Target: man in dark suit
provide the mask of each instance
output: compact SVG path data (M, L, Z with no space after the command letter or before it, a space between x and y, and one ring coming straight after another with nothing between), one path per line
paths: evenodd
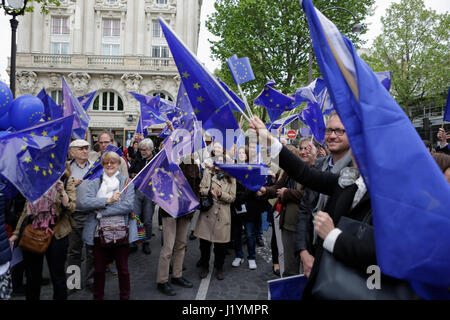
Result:
M330 196L324 210L318 212L314 219L314 230L318 236L317 250L310 276L303 294L303 298L315 298L311 295L318 272L323 251L326 250L333 254L337 259L346 264L365 271L367 266L376 264L375 241L362 241L349 234L344 233L336 227L342 215L361 221L371 213L371 205L365 184L356 167L343 169L339 174L321 171L310 167L299 159L270 135L263 122L258 118L252 118L251 130L256 131L262 141L266 140L271 146L272 157L278 155L280 167L287 172L289 176L305 186L319 192Z
M296 239L296 250L300 256L305 276L309 277L313 265L317 242L317 235L313 231L314 227L312 222L315 215L320 211L324 209L329 197L325 194L321 194L307 187L305 193L300 202L299 206ZM316 161L314 167L321 171L339 173L343 168L352 166L352 162L350 148L347 135L344 127L337 113L333 110L327 122L325 138L325 142L330 153L328 156L320 158Z

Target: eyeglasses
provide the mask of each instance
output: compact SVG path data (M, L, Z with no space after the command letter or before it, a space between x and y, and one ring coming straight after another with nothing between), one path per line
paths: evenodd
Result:
M341 129L339 128L335 129L331 128L327 128L325 131L325 135L330 135L334 132L337 136L342 136L346 132L345 129Z
M114 161L110 161L103 163L104 166L111 165L115 165L120 164L118 162Z
M99 144L107 144L111 143L111 141L99 141Z

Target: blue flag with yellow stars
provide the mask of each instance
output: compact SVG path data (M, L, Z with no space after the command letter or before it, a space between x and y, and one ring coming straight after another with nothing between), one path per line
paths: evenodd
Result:
M189 98L188 93L187 93L185 88L183 82L180 82L180 84L177 97L176 105L181 111L181 113L180 118L189 117L193 117L195 118L196 116Z
M277 130L280 126L283 127L289 124L298 118L298 114L294 114L277 120L270 124L266 124L266 128L267 127L269 131L273 129Z
M103 168L101 164L101 156L97 158L97 159L90 167L89 171L84 175L83 180L92 180L98 178L102 175L103 171ZM120 156L124 155L123 154L119 147L109 144L111 145L108 145L104 152L104 153L109 152L115 152Z
M285 111L289 111L297 107L300 103L296 102L294 98L286 95L279 91L273 88L275 82L271 79L264 87L260 94L254 99L254 104L259 105L265 107L268 113L271 122L274 122Z
M71 130L75 115L71 115L59 119L46 122L40 124L8 135L0 139L0 173L18 189L26 199L32 202L38 199L61 177L65 170L65 163L71 136Z
M184 176L182 171L178 165L169 161L166 155L166 151L163 149L140 171L133 180L134 186L151 199L173 217L177 218L194 211L199 207L199 202L188 182Z
M246 108L245 103L240 99L238 95L231 90L225 83L218 78L217 79L222 86L225 90L233 99L236 103L236 105L232 105L231 108L232 111L243 112L245 112ZM239 106L239 110L238 108Z
M198 122L195 118L190 117L186 117L181 119L179 124L175 130L171 132L170 136L163 141L164 146L168 157L170 162L177 163L180 158L186 157L197 151L206 147L206 145L204 142L203 137L200 126Z
M150 97L142 95L133 92L129 92L133 97L140 102L141 110L141 117L140 122L142 122L142 128L144 129L149 127L155 124L159 124L163 123L168 119L166 115L158 110L158 105L160 101L152 98L158 98L160 97Z
M92 92L91 92L85 95L81 96L77 98L80 103L85 111L88 109L91 103L97 92L97 90Z
M441 170L424 144L409 118L383 85L364 60L359 57L351 41L340 33L337 27L320 12L314 6L310 0L301 0L307 18L316 59L334 105L344 125L351 149L359 171L364 180L370 195L377 263L383 274L399 279L407 280L411 286L423 299L450 299L450 186Z
M226 61L231 73L234 80L236 84L241 84L255 79L248 57L238 58L236 54L235 54Z
M88 115L81 105L80 103L71 90L66 81L64 77L62 79L62 91L63 101L62 99L63 116L67 116L75 113L75 117L73 122L72 133L72 137L75 139L85 139L86 133L89 123L90 119Z
M257 192L260 188L268 183L271 177L269 173L269 169L263 164L251 164L229 163L215 163L215 165L235 178L244 186L248 189L252 191Z
M448 93L446 103L444 114L443 121L447 121L450 122L450 88L449 86Z
M140 102L142 110L156 114L157 118L164 120L168 120L172 121L173 117L180 115L180 109L175 106L174 102L161 98L159 95L155 96L147 96L132 92L130 92L136 100Z
M218 82L214 76L210 74L183 43L178 38L167 25L163 19L159 18L160 23L174 60L176 64L186 91L187 93L198 121L201 121L202 128L206 130L213 129L220 131L223 137L226 137L226 129L237 130L239 127L233 113L230 108L235 102Z
M57 105L55 101L47 94L44 88L38 93L37 97L43 102L44 106L44 114L42 118L45 121L49 121L57 119L63 117L63 111L62 107Z
M323 144L325 140L325 133L326 127L324 121L323 115L320 108L319 104L315 102L309 102L306 108L299 113L302 115L302 121L309 126L315 138L319 143Z
M139 117L137 127L135 133L142 134L143 134L144 138L148 136L148 131L146 127L144 129L143 127L142 120L141 122L141 117Z

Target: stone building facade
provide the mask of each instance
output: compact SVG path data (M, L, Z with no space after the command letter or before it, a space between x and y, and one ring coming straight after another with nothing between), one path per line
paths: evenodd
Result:
M42 14L37 4L33 13L28 13L20 19L18 34L17 54L16 95L30 94L35 95L43 88L59 103L61 99L62 76L64 76L74 92L78 97L98 89L98 93L87 111L91 119L87 138L92 142L96 141L98 133L105 129L113 132L118 143L124 146L135 129L140 112L139 104L128 91L153 96L158 94L167 99L175 101L180 80L177 71L158 21L159 16L165 20L193 52L197 52L202 0L62 0L60 6L51 6L48 14Z

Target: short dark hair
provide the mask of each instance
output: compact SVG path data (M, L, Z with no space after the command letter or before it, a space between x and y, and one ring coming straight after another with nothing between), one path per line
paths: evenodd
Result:
M103 135L108 135L112 144L113 140L114 142L114 136L111 132L104 130L106 131L102 131L98 136L99 141L101 139L99 138Z
M440 152L437 152L432 155L438 165L442 171L442 172L446 173L445 172L449 167L450 169L450 155Z

